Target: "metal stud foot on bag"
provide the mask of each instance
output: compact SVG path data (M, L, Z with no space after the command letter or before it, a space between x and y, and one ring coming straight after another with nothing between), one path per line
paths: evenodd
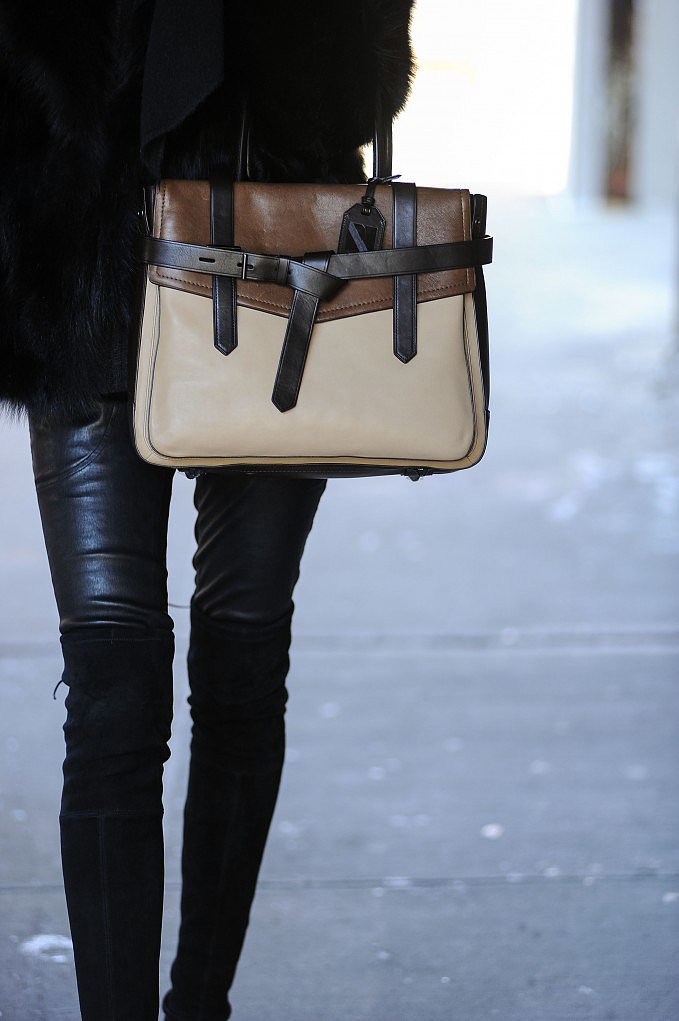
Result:
M425 475L432 474L431 469L415 467L405 470L403 474L407 476L410 480L415 482L420 480Z

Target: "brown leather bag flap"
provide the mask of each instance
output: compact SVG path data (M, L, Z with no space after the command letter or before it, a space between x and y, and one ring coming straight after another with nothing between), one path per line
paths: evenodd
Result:
M365 185L287 184L237 181L234 185L234 240L244 251L300 257L309 251L336 251L343 215L365 193ZM210 186L208 181L161 180L154 196L153 235L159 238L197 244L210 244ZM467 189L417 188L417 245L444 243L471 239L470 193ZM332 301L320 302L317 319L321 322L393 307L393 277L349 281ZM288 317L294 292L280 284L237 281L238 305ZM474 290L476 273L471 268L420 274L418 278L418 301L428 301ZM148 279L157 284L212 298L212 279L210 275L150 266ZM383 248L392 248L392 189L382 184L375 189L376 204L387 221Z

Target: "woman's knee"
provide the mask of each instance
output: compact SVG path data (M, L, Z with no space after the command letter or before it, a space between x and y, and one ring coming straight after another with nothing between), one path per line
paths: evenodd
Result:
M61 679L68 689L65 701L67 715L63 726L67 755L64 761L65 799L70 805L129 809L133 803L156 798L163 764L168 758L173 710L172 674L174 651L173 631L105 626L75 629L61 636L64 665Z
M289 652L291 643L293 607L291 607L280 617L270 621L236 621L213 618L192 602L190 614L191 624L188 664L189 679L192 690L200 690L204 697L227 704L243 703L264 695L276 688L285 680L290 666Z
M262 625L224 623L212 620L193 606L188 663L190 691L188 700L192 722L192 754L208 762L211 768L252 775L281 769L285 747L285 714L288 695L286 680L289 668L290 625L291 614L286 614L283 619Z

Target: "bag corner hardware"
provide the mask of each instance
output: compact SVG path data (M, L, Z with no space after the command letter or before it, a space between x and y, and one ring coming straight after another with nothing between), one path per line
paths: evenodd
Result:
M419 481L423 476L433 474L432 469L424 467L412 467L404 470L403 474L407 476L413 482Z

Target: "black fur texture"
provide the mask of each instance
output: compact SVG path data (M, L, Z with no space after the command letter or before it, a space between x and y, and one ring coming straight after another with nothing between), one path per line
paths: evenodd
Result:
M133 317L140 182L146 178L139 156L139 117L144 56L154 0L121 0L99 4L83 0L55 3L50 0L0 0L0 411L19 421L27 410L47 421L65 420L87 413L126 350ZM357 181L365 178L358 148L371 139L378 93L387 113L396 114L406 102L413 71L408 25L414 0L344 0L332 3L304 0L289 5L264 1L227 6L227 82L167 138L162 177L205 178L214 164L233 168L240 104L246 95L252 117L251 176L262 181Z

